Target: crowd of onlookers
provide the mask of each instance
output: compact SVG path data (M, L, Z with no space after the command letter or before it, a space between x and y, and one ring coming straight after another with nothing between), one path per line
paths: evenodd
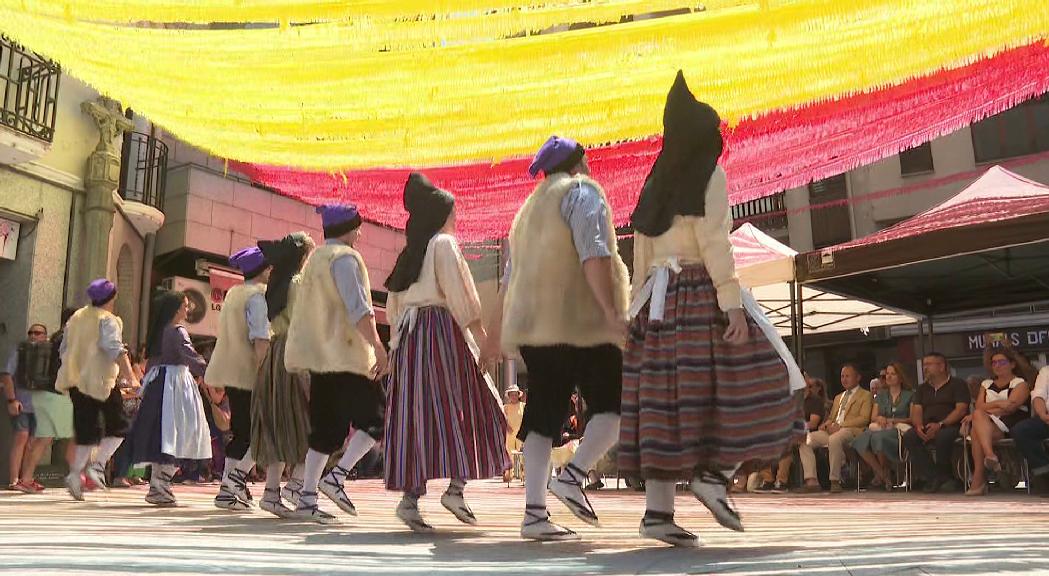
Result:
M1016 480L1029 482L1037 489L1044 490L1049 479L1049 463L1045 443L1049 436L1049 367L1038 371L1021 352L1004 342L997 347L989 345L983 357L987 378L964 381L952 375L947 358L937 352L925 355L921 361L922 383L912 384L904 366L895 361L884 367L865 389L857 365L845 362L840 371L841 393L829 400L824 381L806 375L808 385L804 393L804 417L808 432L805 442L790 450L776 465L742 472L739 483L758 493L788 492L792 471L801 478L794 491L840 493L847 487L883 490L919 488L928 493L960 491L965 483L967 497L986 495L991 484L1014 489ZM817 452L826 449L827 469L823 483L818 474ZM1003 462L1011 458L1014 470L1027 472L1010 475L1003 473ZM794 468L795 450L800 460L800 469ZM1009 478L1005 485L997 479ZM1000 442L1011 438L1012 444ZM958 466L959 456L965 464Z

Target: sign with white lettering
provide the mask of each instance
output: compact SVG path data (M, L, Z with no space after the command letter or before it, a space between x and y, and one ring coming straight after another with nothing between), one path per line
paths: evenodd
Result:
M1049 347L1049 329L1041 327L1031 327L1001 331L990 331L991 336L989 340L984 333L966 335L967 347L970 352L981 352L989 345L993 348L1000 348L1003 344L1002 339L1006 339L1014 348L1036 348Z
M15 221L0 218L0 259L12 260L16 260L17 248L20 231L20 223Z

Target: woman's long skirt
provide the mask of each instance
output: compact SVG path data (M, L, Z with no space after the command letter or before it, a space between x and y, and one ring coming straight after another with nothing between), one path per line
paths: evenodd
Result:
M279 462L292 466L304 462L308 446L308 439L310 430L308 398L306 388L308 384L308 374L300 375L287 373L284 362L286 335L278 335L271 342L269 351L259 372L259 377L252 395L252 412L251 445L256 462L262 467Z
M428 479L451 478L463 480L490 478L500 475L512 466L505 447L507 425L501 405L486 383L461 329L448 310L442 307L425 307L417 310L414 325L402 333L399 346L392 355L387 402L385 438L385 482L388 489L423 494Z
M805 437L800 407L790 394L787 369L773 347L749 317L750 339L742 345L731 345L722 338L728 321L718 307L715 289L703 265L689 265L669 278L663 321L649 321L649 304L645 305L630 326L624 357L622 416L618 462L621 475L660 479L689 479L702 469L723 470L749 460L777 460L791 444Z
M131 463L136 464L175 464L177 460L210 460L212 455L210 433L197 383L185 365L163 365L152 367L145 377L140 408L128 435L131 445Z

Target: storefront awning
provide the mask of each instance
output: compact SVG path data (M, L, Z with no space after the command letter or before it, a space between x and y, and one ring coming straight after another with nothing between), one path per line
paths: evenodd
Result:
M1049 296L1049 187L995 166L959 194L934 208L867 237L803 255L799 263L799 278L809 287L826 290L927 316L1047 300Z

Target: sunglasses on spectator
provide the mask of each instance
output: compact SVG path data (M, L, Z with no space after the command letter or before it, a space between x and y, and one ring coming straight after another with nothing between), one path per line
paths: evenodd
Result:
M1010 364L1010 361L1006 359L1000 359L992 361L992 366L1005 366Z
M31 330L26 333L30 336L46 335L46 332L45 332L41 330Z

